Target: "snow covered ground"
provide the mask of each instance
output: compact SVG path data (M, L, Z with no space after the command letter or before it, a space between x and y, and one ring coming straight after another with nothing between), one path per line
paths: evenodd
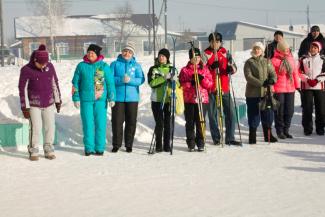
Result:
M124 217L128 216L137 217L157 216L170 217L286 217L318 217L325 216L324 202L325 198L325 153L324 136L313 135L309 137L303 135L301 125L301 111L297 96L292 132L295 138L291 140L282 140L275 144L269 145L262 141L261 128L258 133L258 145L239 147L213 147L209 132L207 138L207 153L187 152L185 141L184 117L179 115L176 120L175 143L174 154L162 153L149 156L147 153L151 139L154 123L150 107L150 89L147 84L143 85L139 110L137 130L133 153L129 154L122 150L116 154L107 151L103 157L83 156L82 135L79 112L74 108L70 98L71 81L75 66L80 61L64 61L55 64L60 82L63 99L62 112L56 116L59 134L59 143L56 147L57 159L52 161L42 158L37 162L29 162L25 147L16 150L0 148L0 216L13 217L75 216L82 217L98 217L103 216ZM21 116L17 87L19 75L19 67L0 68L0 123L19 122L26 122ZM244 102L245 81L242 70L244 62L249 56L249 52L234 53L239 70L233 77L233 84L238 102ZM176 59L178 69L187 63L187 52L179 52ZM241 124L243 142L247 143L248 138L247 119L242 119ZM139 58L146 73L153 61L152 57ZM112 149L109 141L108 149ZM108 136L111 128L109 123Z

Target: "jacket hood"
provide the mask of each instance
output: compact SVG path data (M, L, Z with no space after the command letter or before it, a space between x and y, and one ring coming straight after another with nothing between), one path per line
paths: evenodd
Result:
M224 54L225 53L227 53L227 51L224 47L220 47L217 51L218 52L220 52ZM210 47L209 47L205 49L205 53L207 51L209 51L213 53L214 51L215 50Z
M91 62L88 58L86 54L83 58L84 63L85 62L88 63L92 64L90 63L95 63L103 60L104 58L104 56L103 55L99 55L95 61L96 62Z
M131 56L133 57L128 60L125 59L122 55L123 54L119 54L117 58L118 61L127 63L132 62L136 62L136 60L134 56Z

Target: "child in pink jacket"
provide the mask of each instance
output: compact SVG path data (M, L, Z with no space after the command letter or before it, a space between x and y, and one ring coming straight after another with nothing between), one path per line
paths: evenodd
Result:
M205 115L208 107L209 99L208 95L208 91L212 86L213 84L211 75L206 67L202 62L201 57L200 51L197 47L189 50L189 58L190 60L186 66L181 69L179 77L179 80L183 89L185 109L184 113L186 122L186 140L188 147L189 151L194 151L195 145L196 145L199 151L203 151L205 143ZM202 106L203 120L200 120L199 107L199 97L201 97ZM194 76L195 74L195 67L197 72L199 85L196 85ZM200 96L198 96L196 88L198 86L199 88ZM193 132L196 126L196 133Z
M272 59L272 63L276 72L277 76L277 82L273 85L274 91L274 95L276 99L281 103L277 111L275 111L275 126L277 135L279 139L294 138L289 132L289 130L294 111L294 98L296 89L300 89L300 81L298 71L295 62L288 45L286 41L282 40L281 42L278 42L274 55Z

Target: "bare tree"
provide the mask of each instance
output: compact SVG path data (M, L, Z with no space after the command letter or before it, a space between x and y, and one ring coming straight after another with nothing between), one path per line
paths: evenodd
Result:
M51 47L51 51L53 55L54 53L54 38L56 34L57 28L61 23L62 25L63 15L65 14L67 7L68 9L68 4L66 1L62 0L27 0L26 3L36 16L45 16L47 22L44 22L43 25L44 28L48 28L50 33Z

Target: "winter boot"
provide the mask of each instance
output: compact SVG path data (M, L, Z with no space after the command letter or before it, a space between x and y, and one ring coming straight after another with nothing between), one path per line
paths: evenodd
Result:
M28 147L29 156L29 160L34 161L38 161L39 159L39 149L37 148L33 148L32 146L28 145L27 149Z
M54 153L54 150L53 145L49 144L44 144L44 146L43 146L45 158L51 160L55 159L56 157Z
M272 133L272 128L267 127L263 126L264 140L266 142L274 143L278 141L277 138L274 137ZM270 130L270 138L268 138L268 133Z
M250 127L249 130L249 144L256 144L256 132L257 128Z
M278 132L277 135L278 138L281 139L286 139L287 138L285 134L282 132Z
M284 131L284 136L285 134L286 138L292 139L293 137L286 128Z

